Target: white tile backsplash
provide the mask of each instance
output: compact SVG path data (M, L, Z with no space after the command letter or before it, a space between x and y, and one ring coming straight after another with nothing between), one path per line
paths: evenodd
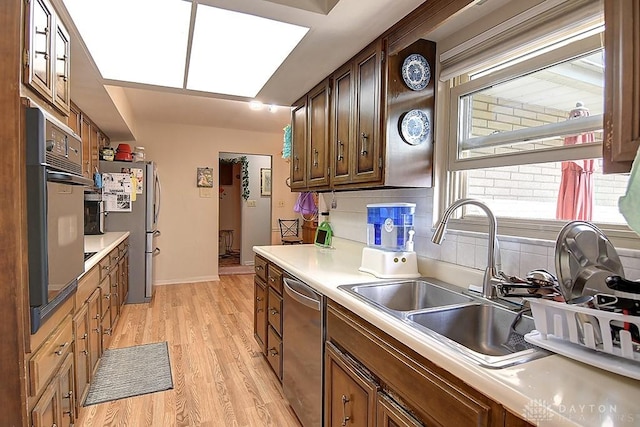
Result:
M366 243L367 204L400 202L405 203L416 203L416 210L414 219L415 241L414 249L419 256L430 258L482 270L486 269L487 253L487 237L485 233L474 233L448 230L442 245L435 245L430 240L433 233L433 189L385 189L327 193L320 194L328 208L331 204L332 197L337 200L337 208L330 211L330 220L335 236ZM543 268L555 274L555 241L498 236L501 253L502 269L507 274L523 277L533 269ZM619 253L625 272L625 276L633 280L640 280L640 252L622 248Z

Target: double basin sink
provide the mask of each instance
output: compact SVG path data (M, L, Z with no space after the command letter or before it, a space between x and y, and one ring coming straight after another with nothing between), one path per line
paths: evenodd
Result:
M418 279L387 283L344 285L338 287L357 297L370 305L388 313L421 332L432 337L463 355L473 362L489 368L501 368L521 363L545 356L550 353L524 342L523 335L534 329L534 321L529 315L518 316L518 312L501 306L491 301L456 291L452 286L434 279Z

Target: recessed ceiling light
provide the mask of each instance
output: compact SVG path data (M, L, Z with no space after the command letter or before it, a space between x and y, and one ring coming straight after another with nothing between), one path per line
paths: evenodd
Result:
M187 44L190 20L191 2L168 0L111 0L107 1L63 0L67 9L103 78L108 79L172 87L183 88Z
M249 103L249 107L253 110L258 110L262 109L263 105L262 102L258 101L250 101Z
M187 89L239 96L254 97L305 35L308 28L241 13L198 4L187 82Z

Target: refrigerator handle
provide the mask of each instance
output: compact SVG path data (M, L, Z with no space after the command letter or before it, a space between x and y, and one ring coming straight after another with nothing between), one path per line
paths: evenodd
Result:
M160 254L161 252L160 248L155 248L152 253L152 255L155 255L153 256Z
M157 224L159 216L161 201L161 187L159 178L157 174L156 174L155 178L155 182L154 184L157 189L157 198L154 215L155 217L155 221L153 221Z
M153 233L153 237L161 236L161 234L160 230L155 230Z

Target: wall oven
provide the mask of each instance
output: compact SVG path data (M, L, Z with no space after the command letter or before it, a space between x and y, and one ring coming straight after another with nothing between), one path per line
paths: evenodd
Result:
M31 325L31 333L35 333L56 308L72 295L77 287L77 278L84 272L84 188L93 184L91 180L82 176L82 143L76 134L64 124L37 107L29 107L25 110L27 157L27 201L29 294Z

